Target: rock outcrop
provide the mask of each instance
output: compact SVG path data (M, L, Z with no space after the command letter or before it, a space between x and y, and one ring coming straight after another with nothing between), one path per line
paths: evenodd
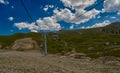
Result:
M32 38L25 38L23 39L19 39L15 41L12 47L13 50L25 50L38 49L39 47L36 41L32 40Z
M77 53L73 54L70 54L70 57L77 59L81 59L86 58L86 54L82 53Z

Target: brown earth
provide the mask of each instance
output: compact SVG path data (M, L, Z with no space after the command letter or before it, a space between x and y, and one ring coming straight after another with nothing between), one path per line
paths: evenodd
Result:
M0 73L120 73L120 64L119 60L117 63L112 63L108 64L110 63L104 64L106 63L101 63L101 59L102 60L105 58L94 59L90 59L88 60L87 58L79 59L75 59L70 57L64 56L51 55L49 54L48 56L44 56L44 55L37 51L28 51L24 52L14 51L0 51Z

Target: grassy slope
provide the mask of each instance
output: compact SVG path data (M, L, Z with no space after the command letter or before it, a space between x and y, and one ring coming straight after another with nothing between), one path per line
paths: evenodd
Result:
M16 34L9 36L0 36L0 43L3 47L10 46L14 43L14 41L18 39L31 37L32 38L38 42L40 44L41 39L41 35L40 35L36 33L26 33L28 34L20 33L16 33Z
M48 49L49 53L55 53L62 52L63 50L67 52L72 50L72 48L75 48L77 52L80 52L85 53L89 56L91 57L108 56L116 56L120 57L120 34L113 34L102 32L101 33L99 29L88 29L84 30L76 30L66 31L62 31L58 32L58 38L60 38L60 41L57 41L53 40L53 37L54 33L50 33L47 35L47 39ZM20 33L16 33L18 34L15 34L11 36L0 36L0 44L2 44L4 46L11 46L12 43L17 39L29 37L31 37L38 42L39 46L42 42L42 40L43 40L41 35L36 33L30 33L26 34ZM106 41L107 42L111 43L109 45L105 45ZM90 47L92 47L92 49L90 50L87 49Z
M77 52L81 52L88 53L86 54L92 57L93 57L97 56L96 57L100 56L109 55L116 56L120 56L120 35L110 34L101 32L98 30L94 29L90 30L92 29L87 29L89 30L79 31L81 30L77 31L73 31L69 32L68 30L67 34L65 34L64 33L66 32L60 32L60 34L63 34L65 35L63 36L61 36L63 40L65 40L69 45L70 46L73 48L75 48ZM103 45L107 42L111 43L109 44L111 45ZM94 48L92 50L88 50L89 46L90 47ZM80 34L78 33L83 32Z

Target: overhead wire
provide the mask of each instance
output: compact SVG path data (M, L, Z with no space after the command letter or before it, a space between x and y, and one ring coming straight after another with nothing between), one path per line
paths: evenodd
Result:
M20 0L21 3L26 12L28 16L32 22L34 21L30 13L24 3L23 0ZM97 3L97 4L92 7L88 9L87 8L87 12L86 10L83 14L79 15L80 18L82 16L91 10L95 8L99 5L103 3L105 0L103 0ZM46 2L42 0L41 0L42 2L46 3L48 2Z
M20 0L20 1L22 5L25 10L25 11L32 22L34 22L33 18L32 17L24 3L23 0Z
M20 0L20 2L22 5L25 11L32 22L34 22L34 21L30 13L25 4L23 0ZM42 0L41 1L41 2L46 3L48 3L46 1Z
M92 7L88 9L86 10L88 11L86 11L82 14L78 16L80 17L87 13L91 10L95 8L99 5L103 3L105 0L103 0L97 3L97 4Z

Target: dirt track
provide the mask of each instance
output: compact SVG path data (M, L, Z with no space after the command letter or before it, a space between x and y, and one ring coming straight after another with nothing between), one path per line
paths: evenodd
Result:
M0 73L120 73L120 65L109 65L101 64L97 62L91 60L91 61L86 60L82 59L75 59L68 57L62 57L54 55L43 56L40 52L31 51L27 52L10 51L6 52L0 52Z

